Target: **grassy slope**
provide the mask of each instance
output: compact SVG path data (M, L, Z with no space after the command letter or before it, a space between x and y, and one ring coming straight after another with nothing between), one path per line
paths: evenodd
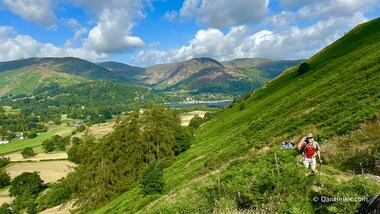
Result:
M49 70L45 70L41 69L36 66L32 66L20 69L0 72L0 95L9 94L14 94L12 95L21 94L31 94L36 87L42 84L46 85L52 82L57 82L63 85L67 85L87 81L80 77L70 75Z
M342 212L355 212L359 204L325 204L311 203L311 199L316 195L340 196L345 193L355 196L367 196L380 191L379 186L357 177L348 175L334 168L334 165L326 166L321 177L304 178L302 168L296 165L294 156L281 151L277 151L269 147L279 145L282 140L298 140L308 131L313 131L322 145L334 136L346 134L360 127L361 123L375 119L380 107L380 73L380 29L380 18L357 27L342 38L307 61L312 69L300 77L295 69L291 69L267 85L265 89L254 92L244 103L245 109L239 112L239 104L232 107L200 128L196 134L196 141L191 149L180 155L174 163L166 169L164 175L166 186L163 196L151 196L143 197L139 188L128 191L95 213L146 211L150 213L197 212L229 212L241 207L245 199L254 203L251 208L267 212L291 210L295 213L315 212L332 212L342 210ZM274 153L278 152L279 168L274 163ZM309 184L313 186L313 190L305 191ZM278 184L273 186L272 177ZM282 172L276 175L276 168ZM292 177L291 181L286 179Z

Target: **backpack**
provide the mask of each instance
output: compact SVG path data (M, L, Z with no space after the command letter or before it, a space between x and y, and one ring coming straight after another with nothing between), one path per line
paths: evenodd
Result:
M314 143L311 143L307 144L304 148L304 153L307 158L313 158L316 151L316 145Z

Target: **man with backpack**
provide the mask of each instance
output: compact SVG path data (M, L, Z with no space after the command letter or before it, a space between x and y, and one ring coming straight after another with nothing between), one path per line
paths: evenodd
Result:
M318 143L318 142L313 139L313 134L308 132L307 136L303 137L301 141L298 146L299 150L303 155L303 163L306 168L310 167L313 173L317 172L316 171L316 156L318 156L319 162L322 163L320 152L320 147Z

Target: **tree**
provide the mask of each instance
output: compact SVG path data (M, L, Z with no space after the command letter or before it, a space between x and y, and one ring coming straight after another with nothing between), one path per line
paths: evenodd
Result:
M45 152L48 153L46 152L51 152L55 150L56 150L56 146L53 140L52 139L48 139L44 141L43 141L42 145Z
M164 185L163 175L163 171L164 165L160 162L154 161L150 163L149 163L148 167L144 170L142 177L141 186L142 184L142 189L145 195L159 194L162 193Z
M10 185L10 177L8 173L4 170L1 170L0 173L0 188Z
M37 172L32 172L34 173L28 172L23 172L22 174L14 178L12 182L11 181L11 186L9 190L10 196L15 197L17 197L21 195L26 195L37 196L40 192L46 188L46 185L43 184L43 180L40 177Z
M188 126L193 129L197 129L203 122L203 117L202 119L199 115L195 115L190 121L189 125Z
M194 136L190 128L185 126L179 126L175 129L175 133L174 133L176 141L173 146L173 150L176 156L190 148L192 142L194 138Z
M33 149L33 148L30 147L26 147L21 153L24 159L25 158L31 157L36 155L36 154Z
M71 146L69 150L67 152L68 156L68 160L74 163L79 164L81 159L82 154L81 153L81 148L84 146L78 145L75 145Z
M6 157L1 157L0 160L0 168L7 166L10 162L10 158Z

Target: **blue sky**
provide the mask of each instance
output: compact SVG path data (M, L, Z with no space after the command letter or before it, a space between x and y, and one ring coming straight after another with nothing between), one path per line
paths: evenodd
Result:
M174 62L197 57L211 57L221 61L242 58L300 59L309 57L342 36L356 25L380 16L380 0L208 0L53 0L0 0L0 61L5 61L31 57L57 57L72 56L94 61L106 61L111 60L139 66L147 66L160 63Z

